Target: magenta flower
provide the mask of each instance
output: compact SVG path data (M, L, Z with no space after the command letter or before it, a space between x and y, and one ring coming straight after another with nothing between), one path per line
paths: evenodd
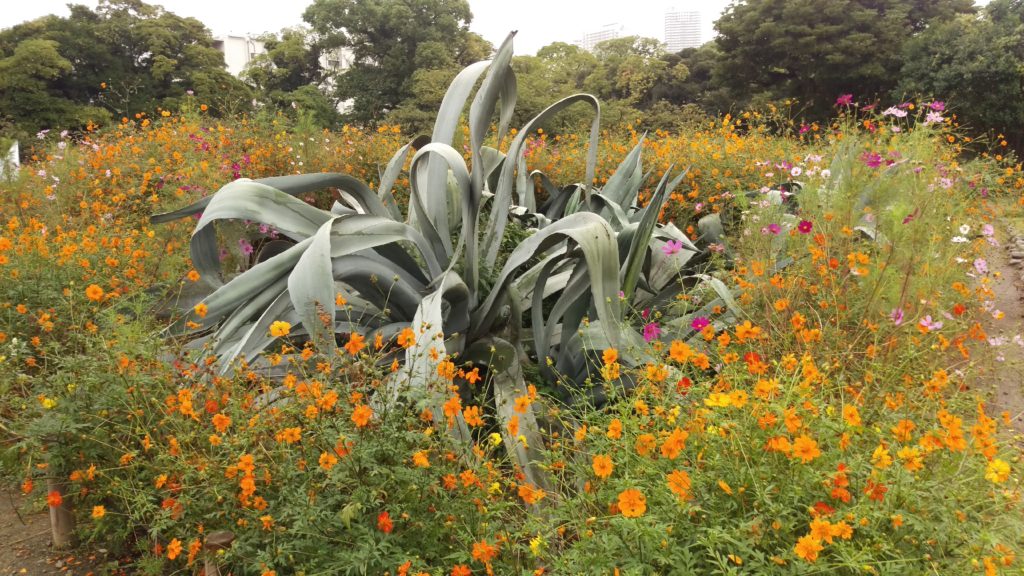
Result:
M927 315L925 318L921 319L919 323L920 327L924 329L925 332L937 331L943 327L943 323L940 321L933 321L930 315Z
M878 168L882 163L883 159L881 155L877 153L869 153L865 152L861 157L861 158L869 168Z
M798 225L798 231L802 234L807 234L811 232L813 228L813 223L808 220L801 220Z
M942 101L933 101L929 106L931 110L940 112L945 110L945 103Z
M852 104L853 100L853 94L842 94L836 99L835 106L848 106Z
M683 245L681 241L674 240L670 240L662 247L662 251L669 256L676 254L682 250Z
M900 308L894 308L890 314L889 317L895 325L899 326L903 322L904 318L904 311Z
M253 246L244 238L239 240L240 249L243 255L248 256L252 254L254 250Z
M643 329L643 337L646 343L650 343L660 337L661 333L661 329L657 323L652 322L645 325Z
M705 317L697 317L692 320L691 327L695 330L700 331L710 325L710 321Z
M776 223L772 223L767 227L767 231L772 234L774 235L778 235L781 231L781 229L780 225Z

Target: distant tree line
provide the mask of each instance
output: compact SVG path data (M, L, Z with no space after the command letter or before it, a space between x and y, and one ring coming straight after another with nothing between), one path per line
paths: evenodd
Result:
M317 125L398 123L411 132L427 130L448 84L464 65L488 57L495 47L469 29L472 16L467 0L314 0L303 16L306 25L262 37L267 51L252 61L239 80L228 74L208 28L194 18L183 18L139 0L102 0L97 10L72 5L70 17L49 16L0 31L0 133L29 133L48 128L74 128L162 108L174 110L191 90L217 113L251 112L253 106L303 116ZM806 119L827 119L838 94L852 94L862 103L919 97L944 99L969 129L1002 131L1019 146L1024 140L1024 0L994 0L979 12L970 0L735 0L716 23L717 39L700 47L669 54L654 38L626 37L603 42L591 52L557 41L532 56L515 57L521 122L555 99L581 90L599 96L608 123L631 123L638 128L672 128L701 117L789 99ZM346 49L352 65L342 72L324 65L325 56ZM551 126L555 131L576 125L588 113L581 109L577 118L570 111Z

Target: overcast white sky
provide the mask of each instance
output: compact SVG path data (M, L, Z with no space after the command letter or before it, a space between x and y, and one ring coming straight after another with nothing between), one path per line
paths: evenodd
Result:
M712 24L728 4L730 0L636 0L629 2L602 0L469 0L474 17L470 28L498 46L510 30L517 29L516 54L534 54L540 47L555 41L574 42L585 33L599 30L606 24L619 24L624 28L623 35L636 34L664 40L663 14L672 8L702 12L704 41L710 40L714 34ZM148 0L182 16L192 16L204 22L215 34L234 33L258 34L300 24L302 13L311 0ZM68 0L0 0L0 29L50 13L66 15ZM95 7L98 0L79 0L75 3ZM985 4L990 0L976 0L976 4Z
M712 39L712 24L730 0L640 0L629 3L605 0L469 0L474 17L470 28L498 46L510 30L517 29L516 54L531 54L541 47L555 41L574 42L585 33L599 30L606 24L615 23L624 26L624 34L638 34L664 40L663 13L672 8L701 11L704 22L704 41ZM229 33L260 33L300 24L302 13L311 0L147 0L179 15L194 17L202 21L216 34ZM67 0L0 0L0 29L48 14L67 15ZM79 0L75 3L95 7L98 0Z

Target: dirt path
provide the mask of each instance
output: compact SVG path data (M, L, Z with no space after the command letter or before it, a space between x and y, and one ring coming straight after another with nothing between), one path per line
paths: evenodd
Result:
M985 327L990 339L996 361L988 370L983 384L992 390L991 406L996 414L1008 413L1011 418L1008 433L1020 446L1024 447L1024 339L1024 283L1024 236L1005 220L1000 227L1005 233L1000 235L1001 248L993 250L989 259L989 269L1000 274L993 284L995 309L1002 311L1006 316L1000 320L990 320Z
M83 558L78 550L64 554L52 554L50 548L50 529L48 513L35 507L15 488L0 488L0 576L26 575L31 576L66 575L70 576L95 574L96 556L90 553Z

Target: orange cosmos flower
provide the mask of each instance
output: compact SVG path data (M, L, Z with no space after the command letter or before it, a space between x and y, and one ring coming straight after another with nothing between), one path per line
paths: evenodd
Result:
M348 341L344 347L349 354L353 356L357 355L365 346L365 337L358 333L352 333L350 336Z
M224 433L231 424L231 418L221 413L216 413L212 419L212 423L217 431L220 433Z
M521 484L518 489L518 495L528 504L534 504L541 500L545 495L544 491L541 489L528 484Z
M393 523L390 517L389 512L383 511L378 515L377 520L377 525L378 529L386 534L392 533L393 527Z
M642 434L637 439L635 446L637 453L642 456L647 456L653 451L656 445L656 438L651 434Z
M642 516L646 510L646 499L642 492L634 488L630 488L620 493L618 497L618 507L624 517L631 518L636 518Z
M824 549L820 540L809 534L800 538L794 549L794 553L800 558L808 562L815 562L818 557L818 553Z
M807 463L822 455L815 440L805 435L802 435L795 439L792 445L791 457L798 458L804 463Z
M603 351L602 358L604 365L608 366L612 364L617 362L618 358L618 353L616 349L612 348L608 348Z
M610 476L614 467L612 460L608 455L597 455L593 457L592 466L594 473L600 478L606 478Z
M63 502L63 498L59 491L54 490L47 493L47 502L48 506L52 508L56 508L60 506Z
M480 408L477 406L468 406L463 411L463 416L467 424L472 427L482 426L484 422L480 414Z
M479 562L486 564L490 563L498 553L498 548L490 544L485 540L474 543L472 549L472 557Z
M188 280L192 282L197 282L200 278L200 274L195 270L190 270L187 275Z
M95 284L90 284L86 289L85 293L88 299L95 302L98 302L102 300L104 296L104 290L99 286Z
M400 332L397 337L397 341L398 345L404 348L408 348L412 346L416 341L415 335L415 331L407 327Z
M670 490L682 500L688 500L692 498L691 490L691 479L688 473L683 470L675 470L668 475L667 482Z
M622 423L618 418L613 419L609 425L607 433L607 437L613 439L617 439L621 438L622 434Z
M290 427L282 430L275 435L275 439L279 442L284 442L290 444L298 442L301 438L301 428L297 427Z
M287 336L290 332L291 324L287 322L283 321L276 321L271 324L269 331L270 335L274 337L282 337Z
M105 516L106 511L104 505L98 505L93 507L91 515L92 519L99 519Z
M852 427L857 427L861 426L862 421L858 410L856 406L849 404L843 406L842 415L847 424Z
M685 431L681 430L678 427L673 430L668 439L661 445L661 455L669 459L673 460L677 458L685 447L685 444L689 434Z
M169 560L173 560L177 558L181 553L183 548L182 543L176 537L168 544L167 551L167 556Z
M431 466L427 452L428 451L422 450L413 454L412 459L415 466L423 468L428 468Z
M353 412L351 418L352 420L358 428L363 428L367 426L373 414L372 409L367 405L363 404L356 407Z
M323 469L329 471L337 464L338 460L336 456L327 452L323 452L319 458L319 466Z

